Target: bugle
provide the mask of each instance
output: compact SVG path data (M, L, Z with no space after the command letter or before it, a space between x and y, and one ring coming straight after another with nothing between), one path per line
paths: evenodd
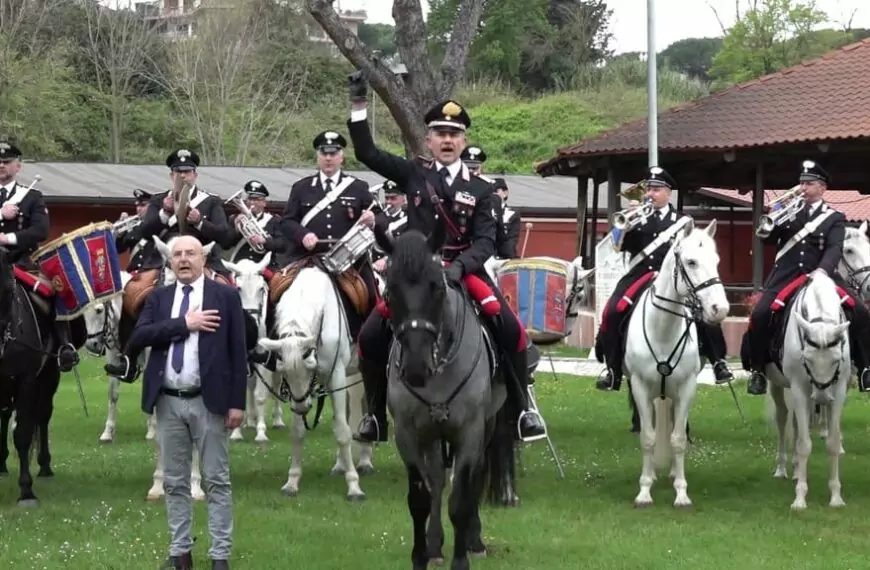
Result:
M617 212L612 216L611 221L612 229L611 234L614 250L621 251L623 241L626 234L637 227L644 224L654 214L654 209L651 197L644 197L640 204L626 208ZM620 194L632 200L640 192L645 192L645 183L641 181Z
M760 216L759 225L755 232L757 236L763 239L770 236L774 228L793 220L804 207L805 201L803 196L804 192L800 185L796 185L775 200L769 205L768 214Z
M226 200L225 204L233 204L239 210L239 214L241 221L239 225L239 230L243 238L256 253L261 254L266 251L262 244L256 244L252 243L251 238L256 235L265 239L270 237L256 222L255 218L249 207L245 203L241 195L245 191L244 188L239 190Z
M119 220L113 223L112 230L113 235L118 235L127 233L139 225L142 221L139 215L131 216Z

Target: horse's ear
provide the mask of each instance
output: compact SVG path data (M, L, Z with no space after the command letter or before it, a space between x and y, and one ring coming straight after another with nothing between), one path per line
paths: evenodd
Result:
M171 258L171 252L166 243L156 234L152 236L153 242L154 242L156 247L166 261Z
M240 273L238 266L233 263L228 261L224 261L224 266L228 269L233 273L237 275Z
M685 226L683 232L684 230L684 236L687 237L694 231L694 220L690 217L688 222Z
M835 338L843 338L844 335L849 328L851 323L849 321L845 321L845 322L838 324L835 329Z
M858 230L861 234L866 235L867 235L868 229L868 223L866 219L859 227Z
M203 253L206 258L209 256L216 242L213 241L208 244L209 245L203 246Z
M710 223L705 229L705 231L709 237L713 238L715 235L717 227L717 220L713 219Z
M271 261L272 256L272 252L270 251L266 253L266 254L257 266L257 273L260 274L268 267Z
M809 332L812 328L811 324L802 316L798 310L792 314L796 319L799 329L805 334Z

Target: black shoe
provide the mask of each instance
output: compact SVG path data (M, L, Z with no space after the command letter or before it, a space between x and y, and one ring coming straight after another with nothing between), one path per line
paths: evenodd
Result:
M620 387L619 383L613 380L615 377L613 371L608 369L604 374L604 375L601 379L597 381L596 388L603 391L618 391Z
M547 431L542 419L537 411L533 410L526 410L520 415L519 422L519 436L522 441L535 441L547 437Z
M128 356L123 355L118 359L105 365L104 368L107 374L123 382L130 383L134 382L139 373L138 367L132 365Z
M366 414L361 421L358 433L353 435L353 439L359 442L369 443L380 442L388 442L388 425L386 421L381 422L373 414Z
M59 348L57 357L58 361L58 365L61 372L69 372L81 361L75 347L71 344L65 344Z
M212 560L212 570L229 570L229 565L227 560Z
M180 556L170 556L166 562L160 567L160 570L193 570L193 561L191 553L187 553Z
M870 392L870 368L864 368L859 375L858 380L858 387L860 392Z
M733 381L734 377L725 360L718 360L713 366L713 370L715 378L715 384L720 385Z
M767 380L764 374L754 370L748 384L747 392L752 395L764 395L767 391Z

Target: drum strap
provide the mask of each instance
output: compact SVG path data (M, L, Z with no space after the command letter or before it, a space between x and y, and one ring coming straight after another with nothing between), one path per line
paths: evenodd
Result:
M310 210L306 214L301 221L301 225L305 226L328 206L332 203L357 179L353 177L347 176L328 193Z
M130 257L135 258L141 250L148 242L148 240L142 237L137 243L131 251Z
M25 186L21 185L16 182L14 189L14 194L5 201L4 204L11 204L15 205L20 204L23 199L29 192L29 188Z
M834 211L831 207L819 214L816 218L804 225L802 229L789 239L777 253L774 261L777 262L791 250L798 243L806 238L810 234L818 229L818 228L826 219L832 215Z
M404 215L399 218L391 222L388 226L388 232L390 235L396 231L403 227L407 224L407 217L408 216Z
M692 220L689 216L683 216L674 224L659 234L659 236L655 239L640 252L633 257L627 269L626 273L630 272L660 247L675 237L678 232L684 228L684 226Z
M242 236L230 252L229 258L230 262L235 262L235 258L243 247L249 243ZM265 227L270 220L274 216L270 213L266 212L261 217L259 220L256 220L258 226L265 230Z

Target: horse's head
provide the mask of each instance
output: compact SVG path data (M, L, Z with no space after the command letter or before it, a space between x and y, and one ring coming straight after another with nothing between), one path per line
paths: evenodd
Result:
M87 333L87 338L84 345L87 352L93 356L103 356L112 340L120 319L120 313L115 311L112 301L109 301L93 305L86 310L83 315Z
M439 351L447 293L444 275L439 257L433 254L424 235L415 231L410 231L397 238L386 272L386 296L396 340L401 346L400 374L409 384L419 386L435 373L440 356Z
M161 281L162 285L169 285L174 284L177 280L176 276L171 267L171 262L172 256L171 252L172 248L172 238L167 245L159 236L155 234L152 239L164 262L164 268L161 277ZM203 247L203 256L207 259L216 242L211 242Z
M265 321L268 298L268 285L262 272L268 267L271 260L272 253L268 252L259 263L246 259L241 260L236 263L225 261L224 265L234 274L236 285L239 291L243 309L254 318L258 325L264 325Z
M847 228L843 248L843 252L838 271L847 281L849 285L859 292L863 300L870 300L870 237L868 237L868 222L864 221L859 228Z
M843 366L849 367L849 363L842 363L844 349L848 349L848 338L847 333L850 323L841 314L841 304L836 285L831 278L823 274L816 274L811 279L803 293L799 306L791 313L797 322L802 363L805 371L816 382L825 383L838 377Z
M730 304L718 273L719 257L714 237L717 223L715 219L703 230L696 229L694 223L690 221L679 235L662 269L662 274L666 272L665 266L668 265L673 274L673 285L678 296L688 300L689 305L700 309L702 319L708 323L719 323L726 318L730 310Z
M318 365L318 349L321 344L334 344L337 352L343 329L342 324L323 325L325 303L333 302L339 305L336 314L340 314L340 298L337 293L331 294L335 287L327 274L316 267L308 267L299 271L292 284L279 299L275 311L275 327L278 339L260 338L257 343L264 349L279 355L278 368L290 387L292 411L305 414L311 407L315 376Z

